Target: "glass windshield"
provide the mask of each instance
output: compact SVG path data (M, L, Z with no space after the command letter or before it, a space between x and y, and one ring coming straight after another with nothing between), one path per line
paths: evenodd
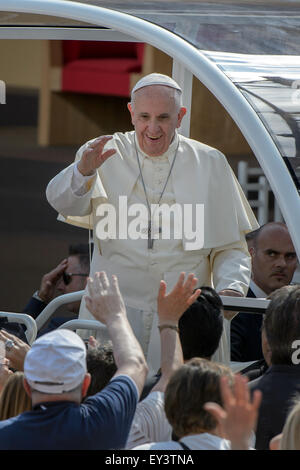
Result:
M238 88L255 110L272 137L286 164L292 176L298 190L300 190L300 56L258 55L211 52L204 53L217 64Z
M150 1L114 0L80 0L80 3L105 7L127 13L154 23L177 34L200 49L214 51L254 54L278 54L295 55L299 54L300 34L300 9L298 0L275 1L243 0L232 2L225 0L219 0L212 2L207 2L199 0L192 2L181 0L154 0ZM88 25L83 22L49 16L7 12L0 12L0 24L4 25L21 24L56 26Z

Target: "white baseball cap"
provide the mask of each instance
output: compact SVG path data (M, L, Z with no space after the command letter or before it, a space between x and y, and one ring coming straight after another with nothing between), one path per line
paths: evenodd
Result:
M33 344L31 348L26 355L24 365L24 375L31 388L38 391L49 394L58 394L69 391L76 388L83 380L87 370L86 361L86 347L83 341L75 332L65 329L57 329L38 338Z
M166 75L157 73L152 73L148 75L139 80L133 88L132 90L132 94L136 92L139 89L147 86L158 85L162 85L170 87L175 89L181 92L182 94L182 90L180 86L170 77Z

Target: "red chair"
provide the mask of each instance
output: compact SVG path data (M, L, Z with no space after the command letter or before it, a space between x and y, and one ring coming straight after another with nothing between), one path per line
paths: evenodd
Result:
M38 143L43 146L52 145L78 145L97 135L110 134L117 130L122 131L130 130L132 126L130 117L126 106L131 89L141 77L154 71L164 73L171 74L172 70L171 58L147 44L130 42L80 41L52 41L44 41L42 77L40 91L38 137Z
M63 41L62 45L63 49L63 63L61 79L61 91L106 95L126 97L130 96L130 79L132 73L138 73L142 72L143 60L144 44L140 43L127 43L92 41Z

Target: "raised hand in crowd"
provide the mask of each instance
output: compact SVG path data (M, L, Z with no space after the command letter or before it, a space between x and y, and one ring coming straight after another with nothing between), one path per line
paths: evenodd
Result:
M189 274L185 281L185 272L182 272L176 284L170 293L166 294L167 288L165 281L161 281L157 299L157 303L159 322L159 327L161 339L161 375L160 379L151 391L159 391L164 392L171 376L183 363L183 357L178 327L178 323L180 318L190 305L197 299L201 292L200 288L195 290L198 280L193 273Z
M5 355L9 362L9 366L14 369L20 371L24 371L24 361L26 354L31 347L15 335L11 334L4 330L0 330L0 340L3 341L6 346L5 349Z
M200 294L200 289L195 290L198 280L193 273L189 274L186 281L185 278L185 273L182 271L175 286L170 293L166 294L167 286L164 280L161 281L157 299L158 314L160 323L177 323L184 312L197 298Z
M42 278L40 286L38 293L39 296L43 302L48 303L53 300L55 293L56 286L66 268L67 268L68 260L64 259L52 270L48 273L45 274Z
M89 310L97 320L105 324L106 324L118 314L126 317L126 308L121 294L119 290L118 281L116 276L112 276L111 282L109 281L105 272L95 273L94 278L88 278L87 284L88 286L88 296L85 296L86 305Z
M252 432L255 430L257 421L259 408L262 399L262 395L259 390L255 391L251 400L246 376L235 375L233 388L230 387L227 377L222 377L220 382L223 407L215 403L207 402L203 407L212 414L219 424L221 431L225 438L231 441L231 446L232 450L248 450Z
M119 289L118 280L115 275L109 280L105 272L96 272L93 278L88 278L87 284L88 290L88 294L85 298L86 306L95 319L105 324L108 330L109 335L113 345L113 352L117 370L114 377L122 374L127 375L133 379L140 395L144 385L148 370L144 355L141 347L135 336L129 323L127 317L125 305Z
M100 344L98 340L96 340L94 336L90 336L88 339L88 348L91 349L96 348L100 346Z

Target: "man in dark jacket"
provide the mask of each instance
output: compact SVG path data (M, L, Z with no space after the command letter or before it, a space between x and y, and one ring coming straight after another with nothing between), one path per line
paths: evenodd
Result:
M263 396L259 412L259 417L256 432L256 448L260 450L269 449L269 442L276 435L281 433L289 410L293 404L294 400L300 392L300 352L299 348L300 328L300 285L286 286L275 291L270 297L271 301L266 311L264 319L264 328L271 355L271 365L264 375L250 387L252 391L257 390L261 390Z
M47 273L41 278L40 287L32 296L22 312L36 319L44 309L56 296L84 290L86 285L87 277L89 275L90 265L89 246L86 244L69 245L69 256L60 262L57 266ZM66 305L66 311L63 317L59 314L55 314L46 327L41 330L38 335L51 331L67 321L78 318L80 300ZM18 337L27 343L24 325L20 323L8 322L7 318L4 317L0 319L0 327L10 333Z
M272 222L264 225L247 236L248 245L252 260L252 277L247 297L265 298L277 289L290 284L297 266L297 256L290 236L287 228L285 224L278 222ZM261 336L262 314L240 313L231 321L231 360L241 362L261 360L263 357L261 345Z

